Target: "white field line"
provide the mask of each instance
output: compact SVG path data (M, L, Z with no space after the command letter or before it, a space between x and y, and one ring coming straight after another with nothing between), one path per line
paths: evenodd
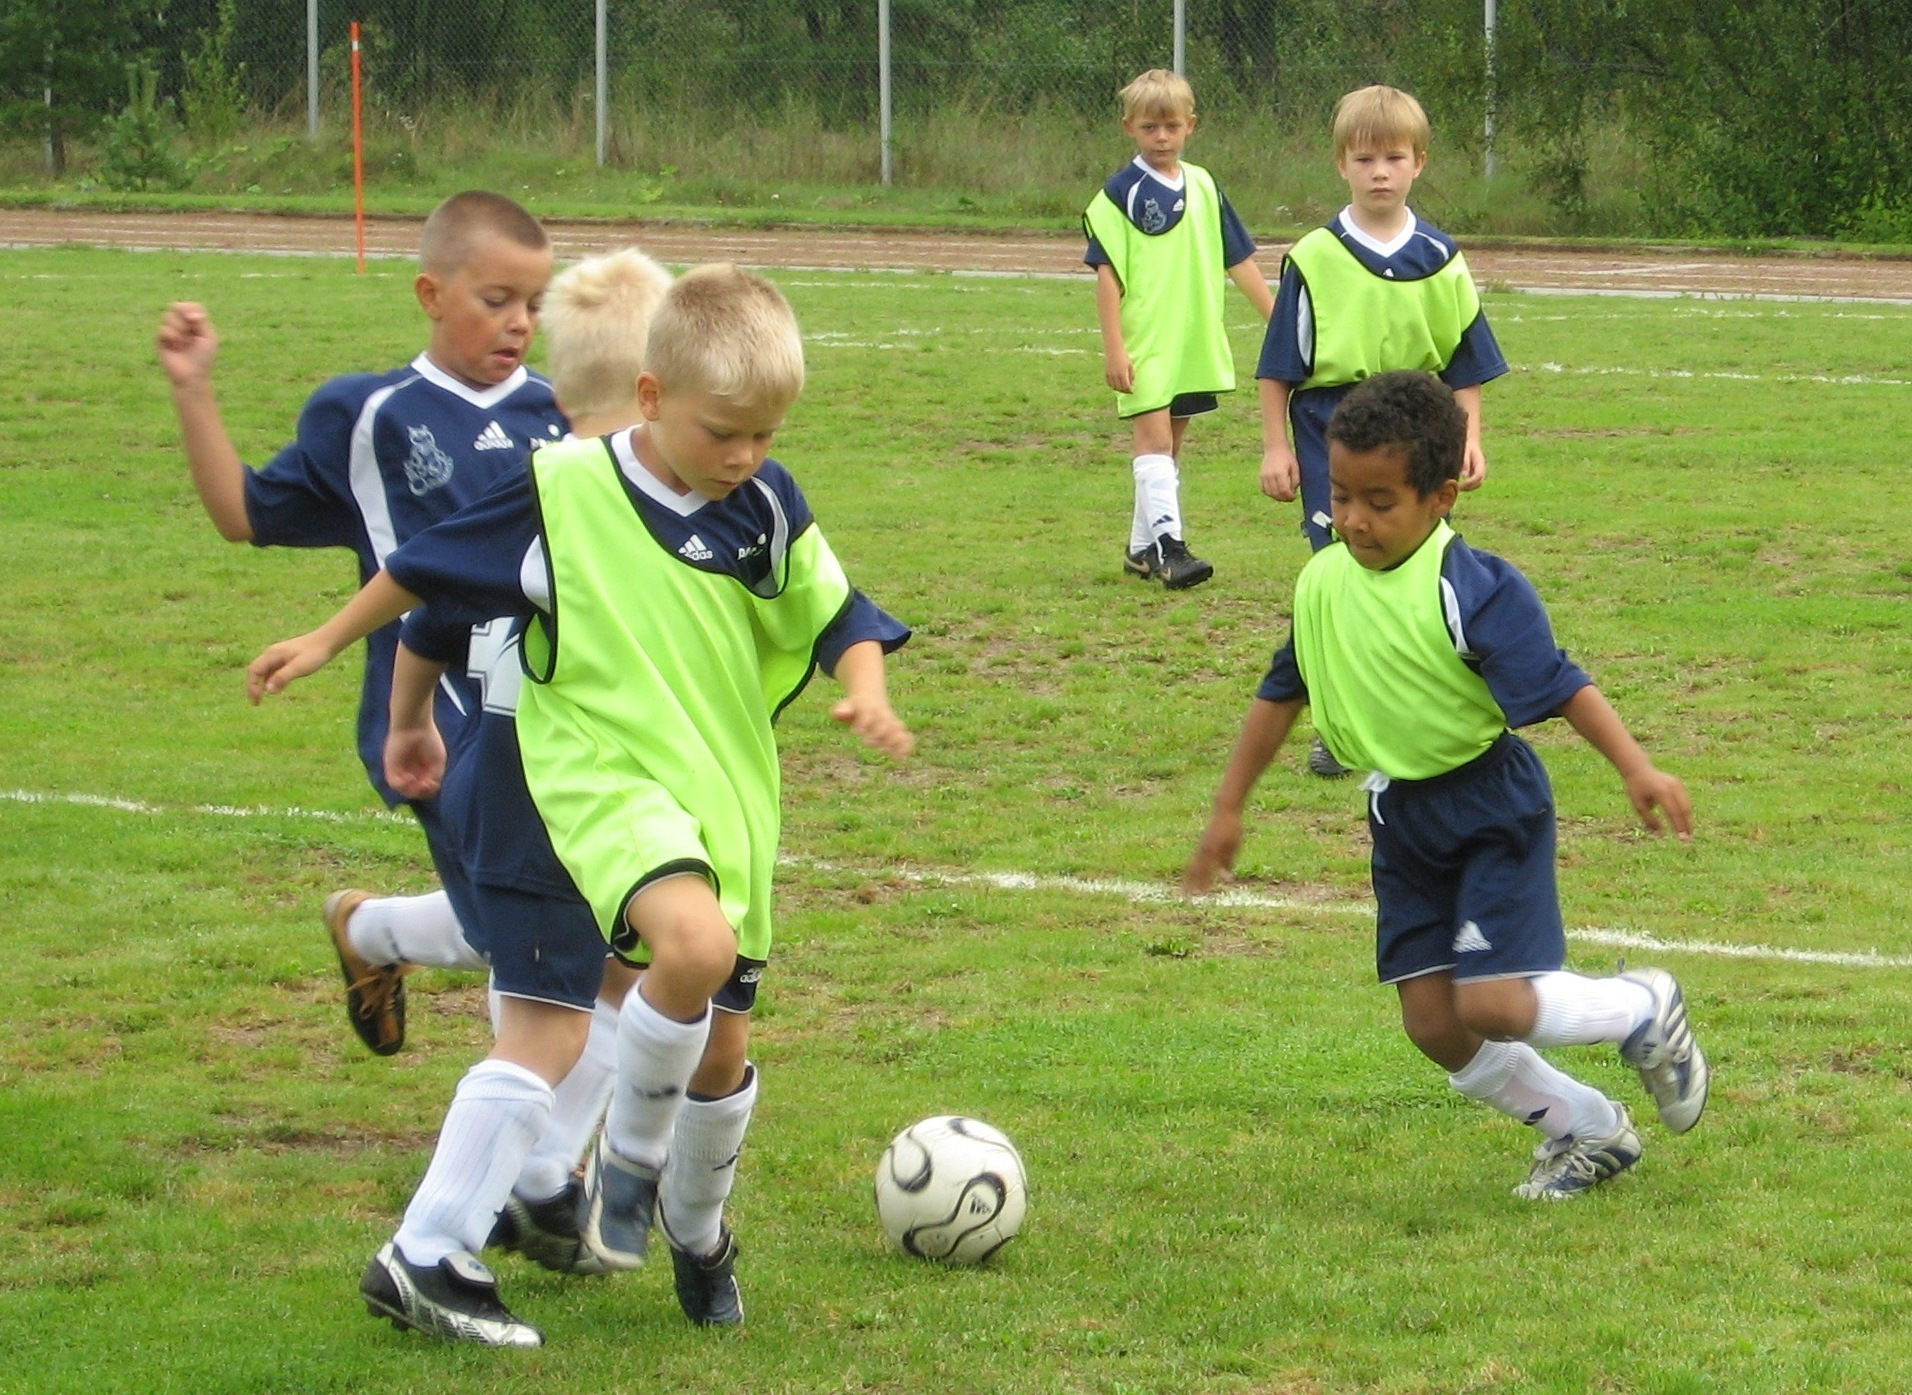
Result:
M842 872L864 877L897 879L919 886L977 887L1005 891L1053 891L1085 896L1106 896L1138 904L1174 904L1186 901L1177 888L1160 883L1015 872L967 872L914 868L873 869L786 854L778 859L782 864L827 873ZM1652 952L1870 969L1912 969L1912 955L1887 955L1872 951L1807 950L1765 945L1666 939L1646 932L1610 927L1569 928L1568 938L1587 944ZM148 816L192 815L222 818L302 819L333 823L378 822L411 823L408 815L383 810L348 812L258 806L196 805L170 807L134 800L77 793L44 793L21 790L0 790L0 803L80 806ZM1203 898L1203 903L1221 908L1371 917L1372 903L1367 900L1324 901L1255 891L1232 885Z
M1702 371L1682 369L1652 369L1617 366L1591 367L1570 367L1554 362L1543 362L1535 365L1517 365L1514 371L1577 376L1618 376L1665 380L1720 380L1737 382L1835 385L1840 386L1912 386L1912 378L1889 377L1855 374L1770 374L1729 371Z

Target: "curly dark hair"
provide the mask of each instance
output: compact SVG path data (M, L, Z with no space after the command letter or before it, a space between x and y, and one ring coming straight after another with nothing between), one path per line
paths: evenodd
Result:
M1445 481L1459 478L1466 444L1467 418L1450 389L1436 377L1425 372L1405 370L1380 373L1359 383L1338 405L1327 429L1328 438L1352 450L1365 452L1392 445L1407 452L1407 481L1422 498L1437 492Z

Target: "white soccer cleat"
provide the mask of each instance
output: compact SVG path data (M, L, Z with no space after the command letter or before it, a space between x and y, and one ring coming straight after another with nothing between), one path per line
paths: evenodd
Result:
M1535 1150L1535 1162L1526 1180L1513 1188L1513 1195L1522 1199L1556 1201L1571 1199L1635 1166L1643 1151L1626 1107L1616 1104L1620 1122L1613 1132L1602 1138L1580 1140L1570 1137L1544 1143Z
M1645 987L1653 997L1653 1009L1647 1021L1637 1028L1620 1047L1621 1057L1637 1069L1644 1087L1655 1101L1661 1121L1673 1133L1683 1133L1697 1124L1706 1104L1710 1078L1708 1065L1690 1030L1681 989L1671 974L1657 968L1621 973L1619 977Z

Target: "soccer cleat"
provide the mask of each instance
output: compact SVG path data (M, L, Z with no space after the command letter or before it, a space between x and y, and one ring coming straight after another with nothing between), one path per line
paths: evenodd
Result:
M1697 1124L1706 1104L1710 1078L1708 1065L1690 1030L1681 990L1673 976L1659 968L1620 973L1619 977L1644 986L1653 997L1653 1009L1647 1021L1634 1031L1619 1048L1622 1058L1637 1069L1644 1087L1654 1100L1662 1123L1674 1133L1683 1133Z
M346 988L347 1014L358 1037L374 1053L385 1057L396 1053L403 1047L405 1032L405 994L403 977L410 965L375 965L358 954L350 942L346 926L357 907L372 896L368 892L348 889L333 892L324 902L322 916L334 946Z
M1620 1123L1612 1133L1602 1138L1582 1140L1569 1137L1544 1143L1534 1151L1535 1162L1526 1180L1513 1188L1513 1195L1526 1200L1567 1201L1627 1170L1637 1163L1643 1150L1626 1108L1616 1103Z
M1151 544L1143 548L1125 551L1124 570L1143 579L1152 579L1158 572L1158 554L1155 545Z
M587 1162L578 1208L578 1229L588 1250L609 1270L629 1270L641 1267L647 1257L649 1233L655 1213L660 1170L634 1163L616 1154L601 1131Z
M446 1257L433 1267L415 1266L389 1241L368 1264L359 1289L370 1314L387 1317L400 1329L411 1328L431 1337L498 1347L528 1348L543 1345L540 1330L516 1317L499 1299L495 1277L474 1255L461 1251Z
M682 1309L689 1321L702 1326L725 1326L741 1324L744 1317L741 1296L734 1270L738 1249L732 1232L727 1226L722 1229L717 1246L709 1255L699 1258L671 1246L675 1289Z
M1190 588L1208 580L1214 574L1212 564L1191 555L1183 539L1163 535L1157 542L1159 557L1156 571L1167 589L1174 590Z
M1311 748L1307 762L1309 770L1315 775L1325 778L1338 778L1352 773L1348 767L1342 765L1327 748L1322 738L1317 735Z
M582 1275L601 1275L608 1271L601 1260L584 1245L578 1229L581 1188L576 1180L568 1180L565 1188L553 1197L538 1201L525 1201L514 1193L509 1196L492 1235L492 1244L521 1253L539 1266L555 1272Z

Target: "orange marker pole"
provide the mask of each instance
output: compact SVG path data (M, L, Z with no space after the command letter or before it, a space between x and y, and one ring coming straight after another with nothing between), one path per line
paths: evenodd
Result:
M365 224L364 199L361 63L360 26L356 21L350 24L353 155L357 271L361 276L365 270Z

